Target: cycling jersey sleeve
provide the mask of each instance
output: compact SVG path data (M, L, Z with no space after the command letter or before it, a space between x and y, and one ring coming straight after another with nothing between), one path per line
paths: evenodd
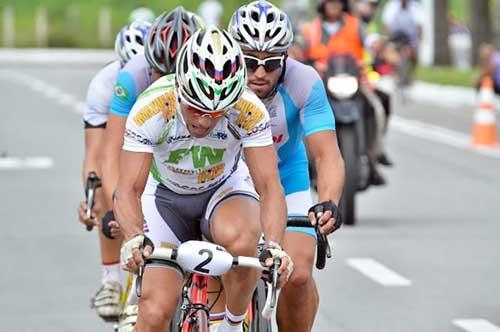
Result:
M240 100L235 106L239 113L235 120L237 127L239 128L242 139L242 148L253 147L259 147L271 145L273 144L270 123L270 118L265 106L254 94L247 91L245 92Z
M124 145L122 149L133 152L142 152L153 153L153 142L157 142L157 135L155 134L163 121L158 121L158 118L162 118L162 113L157 108L152 98L145 98L134 105L127 120L124 136Z
M133 76L127 71L122 70L119 74L116 84L114 88L114 93L110 108L110 112L115 115L123 117L127 117L131 110L137 98L137 94L135 82Z
M113 98L113 87L116 81L118 73L120 69L120 65L118 61L109 64L97 73L89 85L85 102L84 117L84 122L89 124L92 128L104 126L107 121L108 114L112 98Z
M302 126L303 126L305 137L321 131L328 130L335 130L335 119L322 81L318 79L314 84L312 88L309 96L302 110L301 115Z

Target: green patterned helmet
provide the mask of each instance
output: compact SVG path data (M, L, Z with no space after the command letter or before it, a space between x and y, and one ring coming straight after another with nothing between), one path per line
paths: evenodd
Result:
M176 76L178 83L178 93L182 100L192 106L206 112L216 112L231 107L240 99L246 84L247 75L240 47L228 33L215 27L211 27L206 30L198 30L183 46L177 59Z

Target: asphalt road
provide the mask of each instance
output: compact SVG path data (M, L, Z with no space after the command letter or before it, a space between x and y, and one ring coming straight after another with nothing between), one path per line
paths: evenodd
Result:
M363 332L455 332L465 330L476 332L498 332L500 324L500 203L500 160L447 144L420 138L400 130L390 130L386 147L395 163L395 168L383 170L389 182L388 186L371 190L359 196L359 224L354 227L345 227L330 237L334 247L334 258L328 262L327 268L316 275L320 291L321 303L314 331ZM111 331L111 326L101 322L89 307L89 299L98 286L100 274L96 234L86 232L76 220L76 207L83 194L80 174L83 154L83 128L77 102L83 102L87 85L98 67L89 65L63 66L0 66L0 84L2 104L0 127L0 184L0 215L2 222L0 262L3 266L0 276L0 320L2 328L9 331ZM412 103L397 111L399 115L467 133L470 117L461 112ZM26 157L44 157L49 163L28 164ZM15 157L18 164L8 165Z

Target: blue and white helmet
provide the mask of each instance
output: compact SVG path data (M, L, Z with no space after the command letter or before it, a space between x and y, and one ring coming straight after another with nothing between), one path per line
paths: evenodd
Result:
M133 56L144 53L144 46L151 24L147 22L141 20L137 20L122 28L119 32L116 38L115 43L115 51L122 65L126 64Z
M258 0L242 6L236 10L232 17L227 30L240 45L243 50L259 51L277 53L282 53L286 52L293 42L293 31L291 22L289 18L284 12L274 5L264 0Z

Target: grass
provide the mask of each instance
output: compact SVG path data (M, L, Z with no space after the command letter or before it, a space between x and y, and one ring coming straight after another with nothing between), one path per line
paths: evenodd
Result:
M115 33L123 26L128 23L128 16L133 9L141 5L146 4L158 15L164 11L170 10L181 4L187 9L195 12L202 0L150 0L146 1L140 0L37 0L0 0L0 31L2 30L3 16L3 9L8 5L13 6L15 13L15 30L16 34L15 47L33 47L35 43L35 14L39 6L47 7L49 26L49 46L60 47L108 48L113 47ZM98 19L100 8L106 6L112 10L112 30L113 36L112 41L104 45L100 44L98 37ZM224 8L222 21L224 27L227 26L230 16L236 8L248 1L240 0L219 0ZM0 33L0 46L2 43L2 33Z
M479 72L477 69L463 70L459 70L453 67L449 66L435 66L433 67L418 67L416 71L416 79L422 81L432 83L447 85L454 85L458 86L471 87L475 86L475 83L479 76Z

